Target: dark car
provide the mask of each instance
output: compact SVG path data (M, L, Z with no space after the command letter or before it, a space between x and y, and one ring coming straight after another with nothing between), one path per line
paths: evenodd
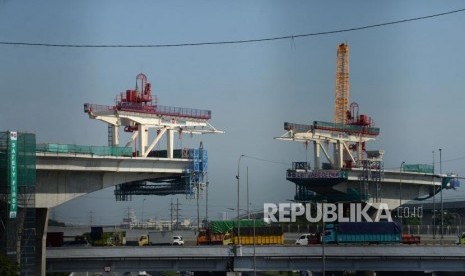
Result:
M69 242L65 244L65 246L78 247L88 247L92 245L85 240L75 240L70 242Z

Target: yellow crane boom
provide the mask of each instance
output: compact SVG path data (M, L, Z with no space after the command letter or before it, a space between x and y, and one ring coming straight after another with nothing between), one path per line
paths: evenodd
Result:
M349 48L348 44L343 43L338 46L337 54L336 75L336 87L335 100L334 119L334 123L341 124L346 124L346 114L349 109Z

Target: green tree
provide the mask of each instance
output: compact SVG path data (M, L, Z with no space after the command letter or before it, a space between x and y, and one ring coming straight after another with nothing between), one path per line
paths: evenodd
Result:
M64 227L66 226L65 223L61 222L51 219L49 219L48 222L48 226L59 226Z
M11 276L17 276L19 273L19 268L17 264L9 259L8 258L4 253L5 252L0 252L0 275Z
M406 225L420 225L421 223L421 218L417 217L405 217L407 218L403 218L403 224Z
M444 226L458 225L459 223L454 215L450 213L444 213L442 217ZM441 225L441 214L439 213L434 217L436 225Z

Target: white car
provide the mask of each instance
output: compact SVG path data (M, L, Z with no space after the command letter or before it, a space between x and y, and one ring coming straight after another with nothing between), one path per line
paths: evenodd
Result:
M172 245L177 245L181 246L184 245L184 241L182 236L178 235L179 236L173 236Z
M303 234L297 239L296 240L295 244L298 245L302 245L317 244L321 243L321 235L318 233L306 233L308 234Z

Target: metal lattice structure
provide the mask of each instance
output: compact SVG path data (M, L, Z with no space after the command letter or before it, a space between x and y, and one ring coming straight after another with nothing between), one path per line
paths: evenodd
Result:
M363 170L360 176L360 188L361 200L365 201L366 200L370 200L373 202L380 202L381 194L381 184L383 177L383 162L381 161L362 160L362 168ZM370 190L370 185L372 187Z
M194 149L185 148L181 150L174 150L173 154L175 158L189 159L189 165L184 174L164 177L142 181L135 181L117 185L114 192L117 201L131 201L133 195L164 195L185 194L188 199L204 198L206 192L208 181L207 175L208 167L208 154L201 144L200 148ZM160 151L154 151L150 152L149 157L167 158L167 150Z
M162 138L166 136L166 145L168 153L167 158L173 158L174 142L174 136L177 132L180 136L183 134L218 134L223 132L213 127L209 122L212 117L212 112L208 110L181 107L165 106L159 105L156 96L152 96L151 91L151 84L147 82L147 77L143 74L139 74L136 79L136 87L120 94L116 99L116 104L113 106L109 106L86 103L84 105L84 112L88 114L89 118L99 120L107 124L108 142L109 146L119 146L119 128L132 135L130 139L126 144L126 147L134 145L135 149L134 156L139 157L148 157L151 152L158 146ZM150 132L154 135L156 137L151 137ZM140 87L137 83L140 82Z
M336 85L335 100L334 119L334 123L339 124L346 124L346 113L349 109L349 46L343 43L338 46L337 54L336 75Z
M113 149L128 148L134 144L134 151L130 154L135 158L149 158L154 157L172 159L178 158L190 159L191 163L184 174L165 178L153 179L122 184L116 187L115 194L117 200L131 200L133 195L144 195L151 194L156 195L179 194L186 194L187 198L196 198L203 197L207 183L207 151L202 148L196 149L182 150L182 157L178 154L181 150L174 148L174 138L177 133L181 140L183 134L219 134L224 132L216 129L209 122L212 117L212 112L208 110L160 105L156 96L152 94L152 86L147 81L147 77L142 73L137 75L135 89L129 89L117 96L115 106L109 106L86 103L84 105L84 112L88 114L89 118L99 120L107 124L108 146ZM132 135L124 147L120 147L119 128ZM166 141L166 150L160 149L162 139ZM159 156L162 151L164 155Z
M208 157L207 150L202 148L202 144L199 149L191 149L187 152L188 156L187 157L192 161L189 170L187 171L186 184L185 188L186 198L190 199L203 198L206 190L207 184Z

